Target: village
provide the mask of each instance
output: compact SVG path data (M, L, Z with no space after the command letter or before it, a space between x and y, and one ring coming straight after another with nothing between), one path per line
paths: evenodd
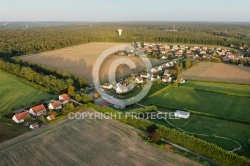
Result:
M120 51L116 53L120 55L135 56L141 56L145 55L150 58L165 59L174 59L180 57L188 57L192 60L194 61L196 60L205 61L220 62L244 65L250 64L250 57L244 57L242 53L243 47L241 47L236 50L233 44L228 48L215 47L199 46L175 45L177 44L170 45L158 43L147 43L135 42L131 45L136 49L132 49L127 51Z
M15 111L13 112L15 113L12 118L12 120L16 123L22 123L24 122L26 126L33 130L38 128L40 127L40 123L37 122L53 121L57 115L59 111L62 111L63 107L67 107L67 104L73 105L72 104L78 105L80 104L70 98L68 94L61 94L63 95L59 95L58 100L50 100L49 102L45 102L38 105L36 105ZM46 119L43 118L46 117Z

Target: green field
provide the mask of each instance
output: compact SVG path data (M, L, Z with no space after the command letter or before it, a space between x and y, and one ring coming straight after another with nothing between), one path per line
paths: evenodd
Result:
M196 87L194 83L192 83L176 88L172 87L168 87L163 89L148 96L147 100L142 101L141 104L150 105L150 104L161 105L175 108L180 109L184 109L207 113L239 120L250 121L250 98L223 94L224 93L232 93L233 85L225 84L222 87L209 85L209 83L205 83L208 85L199 85L199 89L203 89L203 90L197 90L193 88L189 87L190 86ZM240 85L238 86L234 86L235 95L241 94L246 95L249 93L247 89L244 92L244 85ZM222 93L218 93L206 91L202 91L204 90L212 90L210 89L218 90L219 88ZM238 91L241 93L236 93ZM245 86L248 87L248 85Z
M185 110L193 110L199 112L212 114L239 120L250 121L250 97L249 99L250 91L250 85L245 85L225 83L204 82L194 81L189 81L188 83L184 84L177 88L170 86L160 89L159 90L159 85L155 85L156 87L152 89L148 96L140 102L140 104L147 105L155 104L156 105ZM235 141L241 144L241 150L237 150L236 153L250 158L250 146L248 142L250 135L250 125L248 124L237 123L232 121L197 115L191 113L190 119L168 120L172 125L165 120L159 119L153 121L159 124L165 125L172 128L181 129L191 133L204 140L215 144L229 151L239 147L239 146ZM163 112L173 112L173 110L162 107L158 107L159 110ZM223 139L214 137L214 135L231 139L232 140ZM194 134L206 134L206 136L199 136Z
M250 145L247 143L250 136L250 125L238 123L217 119L191 114L190 118L188 119L168 119L168 121L172 123L175 127L178 127L186 131L191 132L195 134L205 134L211 136L209 137L204 137L200 136L198 137L209 142L216 144L226 150L230 151L234 149L239 147L240 146L236 143L232 141L213 137L212 135L214 135L229 138L238 142L241 144L242 149L238 151L236 151L238 154L243 155L249 158L250 158ZM174 128L173 126L172 126L164 120L151 120L153 121L160 124L165 125L169 127ZM158 109L163 112L165 112L163 111L169 112L170 110L163 109Z
M0 105L0 114L8 113L12 110L20 108L24 107L23 106L23 105L27 106L32 104L33 103L37 103L41 101L42 99L45 100L53 99L55 96L44 92L33 87L23 82L16 77L0 70L0 96L1 100Z
M223 83L209 82L191 81L186 84L183 86L191 87L199 89L203 89L216 91L223 92L227 92L239 94L243 94L250 95L250 85L233 84L227 83Z

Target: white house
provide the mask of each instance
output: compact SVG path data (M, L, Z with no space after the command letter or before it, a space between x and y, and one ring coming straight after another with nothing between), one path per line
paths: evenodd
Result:
M65 104L69 102L70 101L70 97L66 94L63 94L59 96L59 101L63 104Z
M158 66L158 71L162 71L163 70L163 66Z
M161 78L160 77L158 74L153 74L151 77L151 81L155 82L156 81Z
M105 89L112 89L114 87L110 84L106 83L101 86Z
M180 118L184 118L185 119L189 118L190 114L190 112L183 111L177 110L174 114L175 117Z
M62 109L62 105L60 101L53 101L55 102L50 102L49 106L47 107L52 110L57 110Z
M55 115L54 114L50 114L52 115L47 116L47 120L51 121L51 120L55 119Z
M167 69L165 69L164 74L164 76L170 76L171 74L171 70Z
M128 92L128 89L126 85L122 85L118 87L117 86L116 93L119 94Z
M37 123L33 123L35 124L32 124L28 127L33 130L37 128L39 128L39 124Z
M16 123L20 123L24 122L25 118L29 116L30 116L28 111L26 109L25 111L15 114L12 118L12 120L16 122Z
M159 72L157 67L153 68L151 70L152 73L158 73Z
M172 80L172 78L168 76L163 76L162 78L162 82L166 82L165 83L167 82L170 83Z
M139 84L142 84L144 82L142 77L136 77L135 82Z
M30 108L29 113L34 116L38 116L45 115L47 114L45 106L43 104Z
M144 72L140 74L140 77L145 78L149 78L150 76L150 74L146 72Z
M162 59L166 59L168 58L164 55L160 58Z

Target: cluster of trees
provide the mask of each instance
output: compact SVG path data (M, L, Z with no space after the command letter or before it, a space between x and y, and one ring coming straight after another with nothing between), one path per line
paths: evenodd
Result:
M143 130L151 134L154 140L166 139L170 141L180 145L197 153L205 156L213 160L217 161L223 165L229 165L227 166L236 165L250 165L250 160L242 156L240 156L232 152L229 152L221 148L214 144L210 143L207 142L195 137L179 131L174 129L169 128L165 126L161 125L154 124L154 123L147 120L138 118L138 119L132 118L134 119L127 117L126 119L125 116L120 116L118 120L131 125L135 127ZM117 111L111 108L107 107L101 107L93 104L89 104L89 106L100 112L108 114L113 113L117 113Z
M79 90L87 85L86 81L84 79L78 78L69 73L65 72L60 72L56 70L32 64L25 62L15 60L12 58L8 58L10 59L0 59L0 69L4 70L28 81L32 82L41 86L43 91L59 94L67 91L68 87L73 86L77 88L77 90Z
M180 23L176 23L176 31L165 31L173 28L174 23L128 23L124 24L120 24L107 24L73 25L50 27L23 29L8 29L0 30L0 52L9 51L13 55L22 55L22 54L38 52L52 50L68 46L90 42L132 42L136 41L181 43L200 44L206 44L228 46L232 45L249 49L250 43L250 39L249 35L250 29L250 25L242 25L238 24L234 25L230 24L212 24ZM122 27L123 31L122 37L117 35L117 29ZM227 33L224 32L227 28Z

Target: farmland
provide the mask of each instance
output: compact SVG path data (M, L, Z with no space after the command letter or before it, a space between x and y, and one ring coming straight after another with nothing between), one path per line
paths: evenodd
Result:
M199 80L208 81L223 82L237 83L246 84L250 84L250 68L241 66L231 65L220 63L203 62L198 65L195 66L188 70L187 70L180 74L183 78L193 80Z
M14 76L10 74L4 72L0 70L0 81L1 79L0 86L0 96L1 100L0 107L0 114L3 114L9 112L14 109L22 108L23 106L27 106L33 104L31 103L36 103L41 101L42 99L45 100L49 100L56 96L54 96L47 93L39 90L23 82Z
M241 144L242 149L236 152L249 158L250 156L250 148L247 142L250 135L249 125L226 121L224 120L216 119L202 116L191 114L190 118L188 119L178 119L180 120L168 119L169 123L170 122L177 127L178 127L188 132L191 132L195 134L205 134L209 136L209 137L200 136L200 138L218 145L219 146L225 149L230 151L234 149L239 147L239 145L232 141L213 137L211 136L215 135L230 138L230 139L235 140ZM164 120L154 120L154 122L165 125L169 127L173 127L168 123ZM165 112L173 111L174 110L170 110L159 108L160 111Z
M92 84L92 75L93 65L95 64L96 60L101 53L105 50L113 46L124 45L124 43L87 43L89 44L84 44L65 48L53 51L46 52L35 54L26 55L21 57L23 60L34 63L38 63L44 65L63 71L68 71L78 76L86 79L89 84ZM138 70L144 70L145 67L141 59L136 57L128 57L115 55L111 55L105 60L101 67L99 75L100 75L100 80L104 83L107 78L107 74L111 63L120 58L124 58L132 60L137 65L137 69L130 70L128 66L124 65L120 65L115 73L119 77L125 76L130 74L133 72L138 72ZM161 64L166 61L162 60L150 59L151 63L154 65ZM131 44L126 44L129 45Z
M191 81L176 88L171 86L168 86L159 90L151 91L147 98L141 101L139 104L148 105L152 104L158 106L158 109L163 112L172 112L177 109L186 110L194 110L201 113L207 113L211 115L216 115L227 118L249 121L250 112L248 108L250 107L249 97L250 93L250 85L227 83L222 83L199 81ZM190 118L177 120L167 120L175 126L173 126L166 121L161 119L153 120L154 122L165 125L169 127L179 128L188 132L196 134L205 134L209 136L199 137L202 139L214 143L223 148L230 151L230 150L237 149L241 144L241 150L235 152L248 157L250 157L248 139L250 135L249 128L249 124L238 123L233 121L198 115L191 113ZM228 138L233 140L227 140L219 138L213 137L215 135ZM235 143L236 140L239 144Z
M0 120L0 143L15 137L25 133L31 130L29 130L29 129L22 124L17 124L13 121L12 120L5 117L1 117Z
M36 131L25 134L0 144L0 159L1 157L0 165L42 165L46 164L55 165L191 165L198 165L198 164L183 157L172 153L149 146L138 136L137 130L129 126L110 119L94 119L86 118L83 120L71 120L67 119L51 125L42 128ZM31 154L34 157L30 157Z
M247 97L243 97L231 95L220 93L208 92L210 91L197 90L193 88L184 85L177 88L172 87L168 87L153 94L149 96L147 100L141 103L145 104L151 104L162 105L167 106L179 109L184 109L193 110L206 113L217 115L234 119L237 119L246 121L250 121L249 117L250 113L249 109L250 105L249 98ZM210 87L204 86L201 88L205 90ZM235 86L236 91L238 86ZM244 85L248 88L250 86Z

